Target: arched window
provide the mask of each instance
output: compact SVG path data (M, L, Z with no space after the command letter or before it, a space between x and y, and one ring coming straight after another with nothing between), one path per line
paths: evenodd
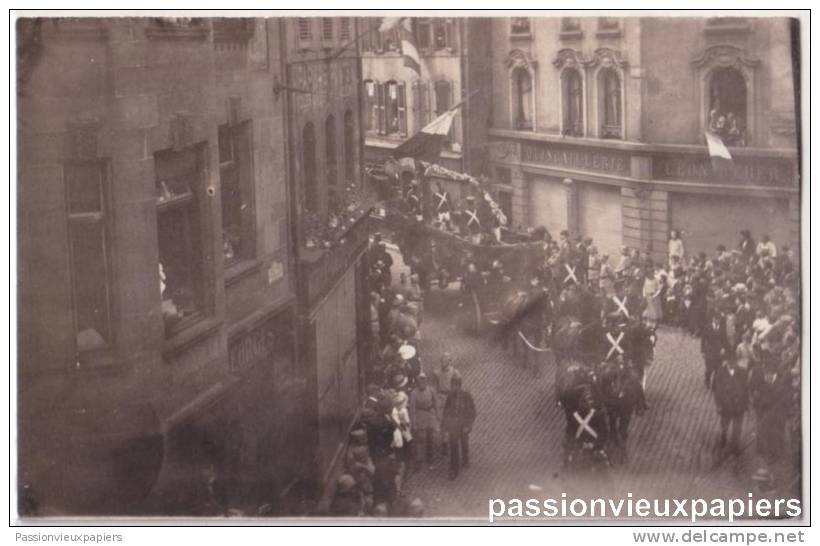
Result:
M622 105L622 93L620 77L617 71L612 68L604 68L600 70L598 77L599 107L602 138L623 138Z
M337 175L337 159L336 128L335 117L330 115L326 118L325 127L325 176L330 206L331 211L335 202L335 190Z
M355 137L355 130L353 113L351 110L347 110L344 115L344 145L345 159L344 172L346 184L355 183L354 177L355 175L355 160L357 153L357 149Z
M319 201L316 174L316 144L314 127L312 123L309 123L304 126L302 137L303 173L303 191L304 205L307 210L314 212L318 212Z
M563 134L570 136L583 136L584 132L583 110L584 106L583 87L582 77L579 71L573 68L569 68L563 71L562 93L563 91Z
M513 124L516 129L521 129L528 130L533 128L532 104L533 96L533 92L532 79L530 73L524 68L517 68L512 73L513 99L512 105L513 109Z
M741 146L745 145L747 121L747 87L743 74L738 70L732 67L717 67L712 72L708 83L709 102L708 127L710 131L721 136L727 145Z

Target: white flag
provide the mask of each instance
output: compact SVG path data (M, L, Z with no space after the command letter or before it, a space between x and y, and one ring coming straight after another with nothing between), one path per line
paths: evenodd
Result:
M720 137L706 130L705 134L710 156L733 160L728 149L725 145Z
M380 26L378 29L379 32L386 32L397 27L401 23L404 18L400 17L384 17Z

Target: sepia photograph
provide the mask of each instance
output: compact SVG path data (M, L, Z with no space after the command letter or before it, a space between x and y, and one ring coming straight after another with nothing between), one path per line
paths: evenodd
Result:
M11 520L23 526L66 520L147 522L388 525L799 524L808 519L808 369L807 229L805 146L808 15L795 12L535 11L149 11L123 12L11 10L11 157L12 301Z

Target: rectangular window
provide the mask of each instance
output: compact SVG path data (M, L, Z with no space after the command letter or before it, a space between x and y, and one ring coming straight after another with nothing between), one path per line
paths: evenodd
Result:
M445 49L450 47L450 20L444 19L437 19L433 25L433 33L432 40L434 49L439 50Z
M166 329L166 336L170 336L200 319L207 312L205 263L203 250L205 230L201 199L205 170L203 146L179 151L162 151L154 153L156 178L160 287L162 313Z
M523 17L516 17L511 19L511 35L529 35L531 31L530 26L530 19Z
M577 32L581 30L581 22L580 18L574 17L564 17L561 21L561 30L565 32Z
M322 34L322 42L332 42L334 39L334 23L333 18L327 17L321 18Z
M312 18L297 18L297 31L299 46L302 47L310 47L312 40Z
M601 30L619 30L619 19L612 17L598 17L598 28Z
M254 228L252 189L252 173L250 135L250 121L235 125L223 125L218 128L222 222L223 252L226 266L242 260L255 258L254 237Z
M69 163L63 167L68 209L67 214L76 346L78 353L85 353L105 348L111 344L111 319L110 268L107 225L108 215L106 204L107 179L105 165L98 162Z
M352 34L351 28L352 22L351 17L341 17L340 20L339 36L340 40L345 41L345 42L351 40Z
M431 24L430 19L417 19L415 22L415 30L416 44L419 50L429 49L431 46Z

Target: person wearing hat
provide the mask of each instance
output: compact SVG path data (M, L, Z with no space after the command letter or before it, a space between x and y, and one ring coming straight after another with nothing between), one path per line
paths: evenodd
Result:
M375 466L370 456L366 445L360 445L349 448L350 458L346 467L349 474L354 477L357 485L362 494L366 511L368 512L372 509L373 503L373 480L375 472Z
M469 435L473 427L476 416L476 410L474 401L470 393L462 389L462 377L454 377L451 382L451 388L444 405L442 417L442 428L447 432L450 451L450 469L449 476L451 480L456 478L461 467L468 468L470 463L469 452Z
M432 469L434 452L433 439L438 428L439 416L439 408L436 393L428 384L428 378L422 371L417 378L415 388L410 392L409 405L409 412L410 420L413 425L413 435L424 447L425 460L428 466ZM417 456L414 462L416 469L420 468L421 446L419 444Z
M402 438L400 447L393 446L396 454L399 465L398 477L402 480L405 475L408 463L412 460L413 452L413 442L412 425L408 408L409 396L404 390L397 390L393 397L393 409L392 416L400 432ZM398 485L399 492L401 489L401 481Z
M780 458L785 442L785 431L790 401L790 385L791 379L788 373L780 369L780 363L779 354L770 348L763 348L758 352L760 363L753 371L750 381L750 389L753 407L756 415L757 433L757 447L761 456L768 461L776 461Z
M398 427L392 417L393 409L393 404L391 400L386 398L381 398L377 404L374 414L366 423L368 446L371 456L376 464L393 453L392 445L394 441L394 434Z
M719 443L721 449L727 446L727 435L729 451L734 454L740 454L740 440L744 415L748 407L748 378L746 370L738 366L733 356L730 355L723 359L723 363L715 373L712 387L716 406L720 421L720 427L721 433Z
M350 474L343 474L337 479L336 490L330 508L330 512L332 516L341 517L354 517L364 515L364 507L363 498L361 492L357 486L356 481Z
M460 373L453 364L453 358L449 352L445 352L442 356L440 367L436 369L433 376L434 386L438 397L437 404L437 408L443 408L445 401L451 390L453 379L462 377ZM446 432L442 427L440 443L442 456L446 452L448 441Z
M629 248L625 246L622 246L619 261L614 271L616 278L626 278L630 273L632 269L633 261Z
M756 250L756 246L755 242L752 237L750 230L746 229L740 230L740 241L737 247L746 258L746 261L755 254Z
M384 242L380 242L375 245L373 256L369 256L369 262L378 265L377 269L381 276L380 281L385 287L389 287L392 282L391 269L393 265L393 261L392 257L388 251ZM377 263L381 261L381 265Z
M722 363L725 356L733 354L728 342L725 317L716 310L712 310L708 322L704 327L701 334L701 350L705 363L704 379L706 386L711 388L713 376Z

